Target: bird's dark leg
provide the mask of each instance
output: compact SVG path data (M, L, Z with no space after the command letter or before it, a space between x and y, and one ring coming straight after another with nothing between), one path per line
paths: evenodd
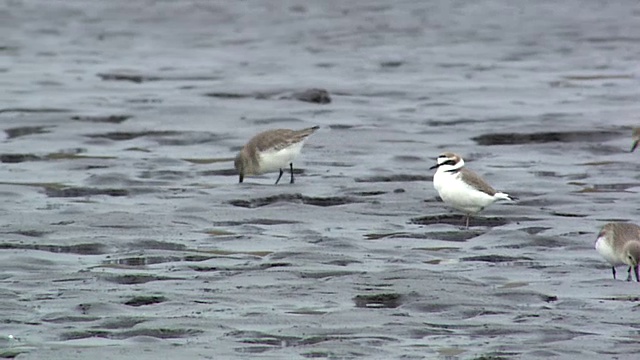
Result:
M277 179L275 183L277 185L283 174L283 170L281 169L280 169L278 178Z
M640 282L640 280L638 276L638 270L639 272L638 265L637 265L632 269L634 269L635 277L636 278L636 282Z
M470 228L469 227L469 221L470 215L468 214L466 214L466 229Z
M290 184L293 184L294 182L294 178L293 165L294 164L290 163L290 171L291 177Z
M626 280L627 281L631 281L632 279L631 270L632 272L632 266L629 266L628 271L628 276Z
M616 272L615 267L612 266L612 272L614 280L616 279Z
M242 183L244 178L244 176L245 175L241 174L239 176L239 183Z

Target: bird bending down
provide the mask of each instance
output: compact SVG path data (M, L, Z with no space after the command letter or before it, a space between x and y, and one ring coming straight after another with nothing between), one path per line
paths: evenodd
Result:
M265 173L279 171L279 175L275 183L277 185L283 174L283 168L289 167L291 176L290 183L294 184L293 161L300 153L306 139L320 127L318 126L311 127L299 130L277 129L265 131L256 135L243 147L235 158L234 165L239 175L239 183L243 182L245 175L257 175Z
M616 279L616 272L615 267L619 265L628 265L628 274L627 281L632 281L631 271L633 270L637 282L640 282L638 275L638 266L640 258L640 227L631 223L620 223L612 222L604 225L601 230L595 243L595 247L598 252L612 267L613 278Z
M465 163L463 159L458 155L450 152L446 152L438 156L436 164L429 169L437 169L433 179L434 187L443 201L452 207L465 213L466 217L466 222L465 227L469 228L469 219L471 215L479 212L489 205L499 200L505 200L512 201L517 199L503 192L498 192L487 183L480 176L464 167Z
M640 142L640 127L635 127L637 128L633 128L632 133L632 137L633 141L632 146L630 152L633 152L637 147Z

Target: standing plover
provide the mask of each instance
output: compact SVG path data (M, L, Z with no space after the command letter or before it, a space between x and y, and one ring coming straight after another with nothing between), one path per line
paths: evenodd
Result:
M234 165L239 174L239 182L242 183L245 175L256 175L271 172L279 171L279 175L275 183L277 185L283 174L283 168L290 167L291 177L290 183L294 183L293 166L293 161L300 152L307 137L317 130L319 126L312 127L299 130L279 129L265 131L254 136L241 150L235 159Z
M633 270L637 281L640 281L638 277L638 265L640 258L640 227L631 223L616 223L612 222L604 225L601 230L595 243L595 247L598 252L612 267L613 278L616 279L616 273L615 266L622 265L629 265L627 281L631 281L631 271Z
M637 128L633 128L632 135L633 140L632 147L630 151L631 152L633 152L639 144L640 142L640 127L635 127Z
M456 209L460 210L466 214L466 229L469 225L469 218L471 214L475 214L482 210L487 206L498 200L507 200L512 201L516 199L505 193L498 192L489 185L478 175L472 171L464 168L464 160L459 156L453 153L447 152L438 156L436 165L432 166L430 169L438 168L433 178L434 187L443 201Z

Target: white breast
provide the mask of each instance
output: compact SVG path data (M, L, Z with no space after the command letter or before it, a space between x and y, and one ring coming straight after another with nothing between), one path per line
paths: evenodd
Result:
M608 262L613 266L624 264L619 258L615 252L613 247L612 247L603 235L596 240L595 247L599 254Z
M305 141L301 141L290 146L277 151L270 150L266 150L260 153L259 154L259 173L275 172L280 170L278 169L286 169L300 153Z
M459 173L452 173L441 171L437 171L433 179L434 187L438 192L444 202L461 211L469 213L476 213L497 200L495 197L479 191L462 181Z

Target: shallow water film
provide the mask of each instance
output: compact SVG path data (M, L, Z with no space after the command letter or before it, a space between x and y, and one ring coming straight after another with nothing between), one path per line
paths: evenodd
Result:
M571 0L387 1L280 1L132 0L84 1L8 0L0 3L0 192L3 201L0 220L0 358L33 359L632 359L638 358L640 283L624 281L626 268L618 267L618 280L613 280L610 267L593 248L599 228L608 221L639 222L640 152L630 153L632 127L640 125L640 4L636 1ZM295 163L295 184L290 184L287 172L276 186L277 173L248 177L240 185L232 161L243 144L257 132L274 128L298 129L319 125ZM431 183L436 157L447 150L456 153L496 188L520 199L491 205L464 226L465 216L442 203Z

